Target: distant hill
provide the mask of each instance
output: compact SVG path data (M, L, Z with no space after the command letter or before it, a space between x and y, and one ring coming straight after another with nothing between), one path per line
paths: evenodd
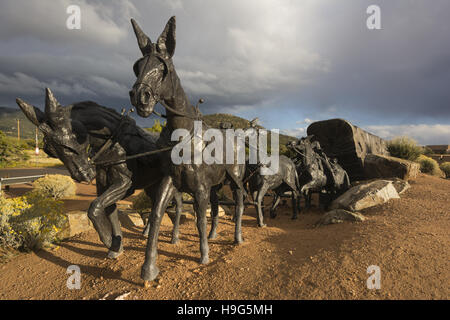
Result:
M5 107L0 107L0 130L9 136L17 137L17 119L20 119L21 134L21 138L26 139L34 139L35 135L35 127L25 116L20 109ZM234 128L239 129L249 128L249 120L229 114L216 113L218 114L209 114L202 117L209 126L218 128L221 122L229 122L233 124ZM295 138L287 135L280 134L279 139L280 145L285 145L290 141L295 140ZM259 126L260 128L264 127Z
M29 121L25 116L20 109L11 108L7 107L0 107L0 130L4 132L6 135L11 136L17 137L17 119L20 119L20 124L21 138L26 139L35 139L35 130L36 126Z
M229 122L233 124L234 128L239 129L244 129L249 127L249 120L233 115L229 114L216 113L218 114L211 114L202 116L204 120L210 127L219 127L220 123L225 122ZM279 134L279 142L280 146L285 145L291 141L296 140L296 138L287 135ZM257 126L260 128L265 128L261 126Z

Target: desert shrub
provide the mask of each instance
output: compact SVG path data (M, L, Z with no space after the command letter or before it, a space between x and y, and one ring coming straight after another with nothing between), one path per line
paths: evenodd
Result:
M58 240L57 234L65 224L67 219L63 214L63 203L50 197L45 193L36 191L32 191L21 197L9 199L2 197L0 199L0 245L4 247L10 247L27 251L40 249Z
M67 197L74 196L76 192L76 185L72 179L68 176L62 175L46 175L46 176L35 181L34 181L33 185L34 189L47 194L55 199L59 199Z
M427 147L423 147L423 152L421 153L427 156L429 156L435 153L433 151L431 148Z
M152 132L156 132L160 133L165 126L166 126L166 122L162 123L162 125L159 119L155 119L154 121L154 125L150 128L146 128L146 130Z
M420 165L420 169L422 173L430 174L431 175L439 175L440 171L437 161L424 155L422 155L418 157L417 161Z
M450 162L445 162L440 165L440 170L445 173L446 178L450 178Z
M416 141L410 138L406 137L400 137L392 140L387 143L387 149L391 156L412 161L416 161L423 152L423 148L417 145Z

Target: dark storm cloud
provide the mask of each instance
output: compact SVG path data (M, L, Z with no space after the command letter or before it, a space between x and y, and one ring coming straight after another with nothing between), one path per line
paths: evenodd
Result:
M140 54L128 19L134 16L153 41L157 39L170 15L177 15L177 45L174 61L179 75L192 103L202 96L207 101L202 108L204 112L232 112L242 115L265 114L265 126L283 128L300 134L304 131L295 124L305 118L345 117L361 126L378 128L387 135L386 126L390 126L389 135L406 132L405 125L413 124L429 126L431 140L434 131L444 132L450 123L450 92L447 88L450 78L450 24L447 18L450 7L449 1L323 1L319 0L291 1L252 0L242 1L171 0L137 1L16 1L0 2L0 104L12 106L16 95L42 106L44 86L50 86L61 101L66 103L89 99L118 108L129 105L128 91L134 81L131 66ZM69 4L80 4L82 17L82 30L69 30L65 27L66 9ZM381 7L382 30L367 30L366 25L366 7L374 3ZM293 118L271 123L271 113L282 109ZM436 129L435 124L444 125L444 131Z

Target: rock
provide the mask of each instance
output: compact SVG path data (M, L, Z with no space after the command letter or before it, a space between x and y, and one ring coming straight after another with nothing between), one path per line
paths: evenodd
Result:
M397 191L397 192L399 195L403 193L410 188L410 184L406 181L398 178L393 180L392 181L393 185Z
M62 238L68 238L86 231L94 230L92 223L88 217L86 211L70 211L65 214L67 218L65 226L63 226L61 231L59 232L58 236Z
M398 178L408 180L416 178L420 171L420 167L419 163L414 162L394 157L383 155L367 154L364 160L364 167L365 177L369 179L374 178Z
M219 205L218 208L218 215L219 217L223 217L225 215L225 211L223 207ZM208 208L206 213L207 217L211 217L211 210L212 209Z
M167 214L164 215L161 224L164 225L171 226L173 225L175 221L175 217L176 213L175 212L175 208L169 208L171 209L167 209L166 212ZM186 216L186 211L185 213L184 210L181 212L180 221L180 226L186 223L187 219L188 219Z
M326 225L330 224L341 223L345 221L366 221L364 220L368 219L361 214L356 212L351 212L346 210L340 209L335 209L324 214L316 224L317 225Z
M132 293L131 292L127 292L125 293L120 295L113 300L125 300L127 296L128 296Z
M364 160L367 154L389 155L386 149L386 142L379 137L369 133L343 119L329 119L331 120L320 121L312 123L307 129L307 135L314 135L327 155L338 159L338 163L347 171L351 180L361 180L366 178L364 168Z
M119 220L122 226L126 228L140 227L144 227L144 223L141 217L138 213L132 211L126 210L128 211L119 211Z
M371 182L354 186L332 202L330 206L330 210L337 209L342 209L354 212L360 211L360 210L385 203L391 199L396 199L400 198L397 191L394 186L392 181L384 180L376 180Z

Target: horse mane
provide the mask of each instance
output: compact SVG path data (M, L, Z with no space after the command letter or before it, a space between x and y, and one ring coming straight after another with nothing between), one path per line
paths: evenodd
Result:
M123 116L114 109L100 105L92 101L82 101L69 106L71 109L71 116L85 124L89 129L99 129L106 126L110 132L114 132L119 125L123 117ZM129 118L128 124L122 128L123 134L131 134L137 139L141 138L154 145L160 136L159 133L152 133L144 130L135 123L134 119Z
M121 114L120 114L115 110L111 108L100 105L95 102L91 101L81 101L83 102L79 102L72 105L72 111L79 112L83 114L89 115L93 115L98 114L104 116L110 117L119 122L121 118Z

